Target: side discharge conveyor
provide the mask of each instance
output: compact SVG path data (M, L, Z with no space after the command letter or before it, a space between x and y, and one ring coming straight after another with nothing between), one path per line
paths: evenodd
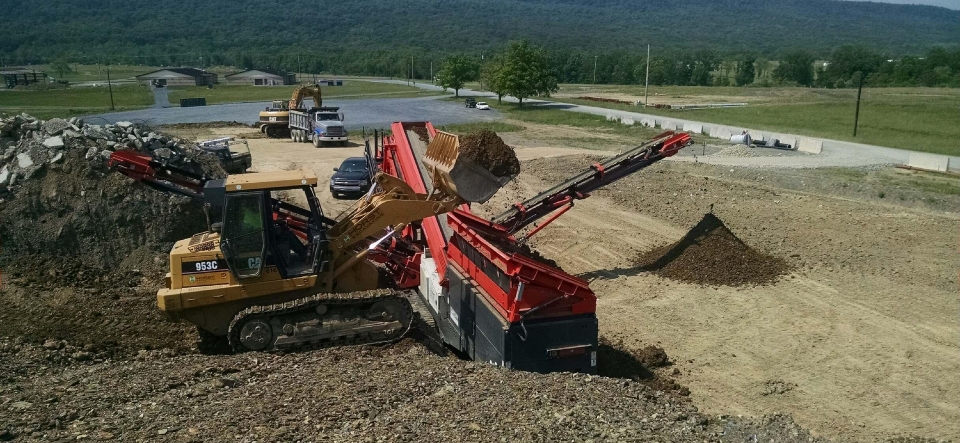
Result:
M386 265L399 288L415 288L432 316L443 342L473 359L511 368L537 372L561 371L595 373L598 332L595 295L586 281L533 258L513 234L535 221L552 214L551 218L528 235L536 232L571 207L574 200L588 197L591 192L674 154L691 141L688 135L669 132L624 153L597 164L526 201L515 205L492 221L475 216L466 204L449 213L425 219L420 223L407 226L401 236L375 253L374 259ZM392 124L390 137L376 136L368 149L381 171L402 179L418 192L429 192L432 182L430 167L420 167L423 146L422 133L432 140L440 133L428 122L400 122Z

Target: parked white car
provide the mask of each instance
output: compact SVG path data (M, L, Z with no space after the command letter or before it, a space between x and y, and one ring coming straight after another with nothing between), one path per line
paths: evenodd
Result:
M490 106L485 102L477 102L476 105L476 109L481 110L489 110L490 108Z

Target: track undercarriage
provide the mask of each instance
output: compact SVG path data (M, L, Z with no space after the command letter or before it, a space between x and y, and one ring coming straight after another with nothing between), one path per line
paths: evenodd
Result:
M231 322L228 334L228 341L234 352L255 351L282 351L312 349L340 346L386 343L398 340L403 337L410 328L414 318L410 297L416 297L416 293L384 289L349 293L318 294L283 303L250 307L238 313Z

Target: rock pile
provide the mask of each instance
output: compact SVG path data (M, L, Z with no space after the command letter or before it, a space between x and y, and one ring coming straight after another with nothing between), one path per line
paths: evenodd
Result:
M109 171L106 161L114 150L132 149L152 155L156 159L212 177L226 176L215 157L199 150L196 146L127 122L110 125L86 124L78 118L41 120L22 114L0 120L0 238L2 244L0 272L19 271L34 273L32 263L44 263L43 275L37 283L54 283L58 280L45 272L77 270L76 275L62 276L75 284L84 283L73 279L86 268L118 270L122 262L129 269L139 269L139 262L146 261L155 266L153 253L168 252L171 242L205 229L200 206L185 198L166 195L139 185L127 178ZM138 251L143 255L138 258L130 255Z
M62 163L69 152L82 151L84 159L94 165L103 167L113 151L124 149L133 149L149 154L165 162L213 177L226 176L213 157L205 154L193 144L149 130L129 122L102 125L88 124L76 117L67 120L58 118L43 121L26 114L0 119L0 200L14 191L20 181L30 179L49 166Z

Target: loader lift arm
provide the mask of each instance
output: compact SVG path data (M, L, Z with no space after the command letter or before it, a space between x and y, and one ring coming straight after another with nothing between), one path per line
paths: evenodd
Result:
M534 222L553 213L551 217L528 233L525 238L528 238L549 224L573 206L575 200L587 198L590 192L607 185L647 167L663 159L674 155L682 148L692 143L689 134L667 131L647 142L623 153L592 165L587 169L563 182L521 203L514 204L511 208L493 218L492 222L503 227L511 234L515 233Z

